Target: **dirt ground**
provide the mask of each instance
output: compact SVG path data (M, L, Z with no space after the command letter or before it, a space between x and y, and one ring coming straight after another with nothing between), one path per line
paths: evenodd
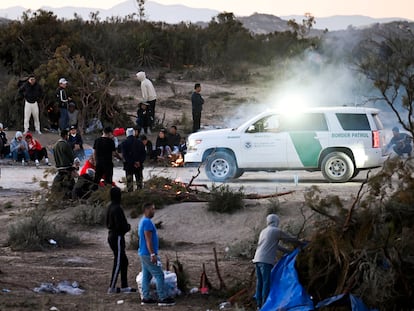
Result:
M33 190L25 185L29 177L21 168L21 187L10 189L0 189L0 310L131 310L162 309L158 307L142 307L137 294L107 294L112 266L113 255L107 243L107 230L102 227L82 227L70 221L70 209L63 206L51 215L80 237L82 245L73 249L56 248L42 252L14 251L6 246L9 225L22 218L28 210L35 208L43 190ZM209 295L193 294L185 294L177 297L177 306L167 308L173 310L219 310L219 305L228 298L226 293L232 288L240 288L252 281L253 265L250 260L231 257L232 249L250 241L264 226L264 220L271 202L267 200L247 200L244 209L232 215L224 215L208 212L205 203L184 203L167 206L157 211L153 221L163 221L163 228L159 230L160 237L166 242L167 246L161 249L161 256L165 265L167 255L171 262L178 257L189 277L189 288L199 287L203 263L210 281L217 290L220 285L215 268L213 248L217 250L218 266L227 289ZM217 82L202 82L202 93L206 101L202 117L202 127L230 125L229 120L231 116L242 118L244 114L237 108L241 105L253 105L264 92L264 85L228 85ZM167 78L170 83L155 84L158 94L157 117L169 125L177 124L185 118L191 119L191 104L189 99L195 82ZM303 192L297 192L281 198L279 211L282 216L282 226L291 221L300 218L299 209L303 200ZM37 293L32 290L46 282L58 283L65 280L76 281L85 292L80 295ZM131 72L131 80L120 83L114 91L126 98L135 98L124 101L131 111L136 111L134 106L140 97L140 89ZM136 250L129 249L127 253L129 260L129 280L130 286L136 287L135 278L141 268ZM44 145L50 146L58 139L57 134L45 133L39 137ZM130 218L130 211L126 211L132 228L136 228L139 218ZM84 136L87 144L92 144L94 136ZM184 124L178 124L179 132L186 134ZM13 136L14 131L10 130L7 135L10 140ZM128 243L130 239L129 233L126 238ZM150 137L155 138L155 133Z

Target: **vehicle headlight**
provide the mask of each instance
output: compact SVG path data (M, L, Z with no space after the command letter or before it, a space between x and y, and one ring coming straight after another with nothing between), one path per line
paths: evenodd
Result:
M197 149L197 147L200 143L201 145L202 140L200 139L189 139L187 145L187 152L196 151Z

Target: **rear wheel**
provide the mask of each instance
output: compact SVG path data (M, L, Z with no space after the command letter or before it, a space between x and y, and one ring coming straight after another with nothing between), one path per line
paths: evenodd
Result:
M223 182L227 180L239 177L237 174L238 171L236 162L233 156L227 152L223 151L218 151L210 155L207 159L205 169L207 177L211 180L215 182Z
M346 182L350 180L354 176L355 168L353 162L347 154L340 152L332 152L325 156L322 162L321 169L324 178L331 182L341 183L342 182Z

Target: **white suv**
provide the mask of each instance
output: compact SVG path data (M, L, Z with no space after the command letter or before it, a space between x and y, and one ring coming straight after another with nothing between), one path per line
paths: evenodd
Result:
M386 148L385 135L382 124L378 116L379 110L373 108L351 107L321 107L305 109L294 114L286 114L281 111L268 111L260 114L236 128L205 131L194 133L189 136L187 144L188 149L185 158L186 164L205 162L205 168L208 178L213 181L220 182L239 177L246 171L263 171L294 170L321 171L326 180L333 182L347 182L358 174L359 170L381 166L386 158Z

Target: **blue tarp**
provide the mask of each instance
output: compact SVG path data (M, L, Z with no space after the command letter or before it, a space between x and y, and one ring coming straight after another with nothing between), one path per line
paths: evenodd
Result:
M296 257L299 252L299 249L295 249L294 251L282 257L272 270L271 277L271 289L268 297L265 303L260 310L263 311L289 310L296 311L303 311L314 310L314 304L310 297L299 281L295 266Z
M295 264L296 258L300 249L296 249L292 252L282 257L272 270L271 277L271 287L269 295L265 303L259 311L306 311L315 310L333 304L342 300L346 300L346 303L350 302L351 310L354 311L379 311L376 309L368 309L360 299L351 294L342 294L328 298L318 303L316 307L314 307L313 301L299 281L297 272L295 268Z

